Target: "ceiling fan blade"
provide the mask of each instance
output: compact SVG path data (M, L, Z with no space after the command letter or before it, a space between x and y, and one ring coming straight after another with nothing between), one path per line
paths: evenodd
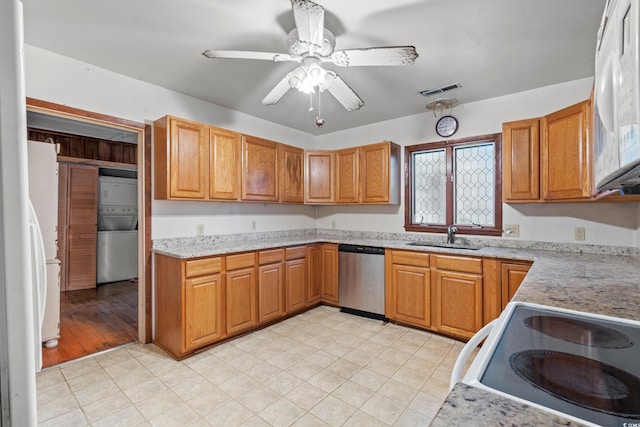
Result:
M265 60L269 60L277 62L292 61L300 61L302 58L294 57L288 54L267 52L245 51L223 50L206 50L201 54L207 58L216 59L244 59Z
M414 46L394 46L392 47L379 47L341 50L335 51L328 60L339 66L397 66L412 65L419 56Z
M324 7L309 0L291 0L292 7L295 23L298 30L298 38L301 42L305 42L313 45L319 49L323 46L324 34Z
M331 73L329 78L333 77L333 79L326 88L338 101L346 110L351 111L357 110L365 104L354 91L348 86L344 80L334 73Z
M276 104L282 97L291 87L289 81L289 76L287 75L280 80L277 84L266 96L262 101L262 104L266 106Z

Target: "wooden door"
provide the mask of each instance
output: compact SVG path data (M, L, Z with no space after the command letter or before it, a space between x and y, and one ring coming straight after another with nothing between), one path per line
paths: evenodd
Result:
M304 167L304 150L296 147L280 144L281 162L280 168L281 172L280 189L280 201L290 203L304 203L303 189L304 175L303 171Z
M243 135L242 140L242 200L263 201L267 201L278 202L278 143L251 136Z
M391 280L387 282L387 286L390 286L387 304L387 316L392 319L413 325L423 327L431 327L431 285L430 271L429 267L411 265L395 264L391 264L391 270L388 274Z
M322 295L322 279L321 275L322 269L322 248L320 244L314 244L307 247L307 258L308 262L307 271L307 306L315 304L321 301Z
M241 135L235 132L213 127L209 127L209 198L220 200L238 200L240 195L241 145Z
M216 341L224 337L222 325L222 275L219 273L212 275L204 276L185 280L185 287L184 302L185 330L184 332L185 340L184 346L187 351Z
M335 202L335 152L331 151L305 151L305 203L331 204Z
M470 339L482 326L483 318L482 306L483 302L482 276L468 273L439 270L432 270L432 281L435 289L434 308L434 326L437 330Z
M505 202L539 201L540 195L540 137L539 132L540 120L538 118L504 123L503 128L503 198Z
M96 284L97 250L97 209L98 187L98 168L94 166L76 165L68 165L67 202L67 232L65 261L66 291L95 288Z
M590 121L588 116L589 106L588 100L543 117L542 124L543 134L541 151L542 161L542 193L544 200L565 200L590 198L592 189L592 181L589 145L589 137Z
M501 263L502 301L502 310L506 307L507 303L511 300L530 269L530 265L503 262Z
M256 323L256 275L254 267L235 270L226 272L226 325L227 335L232 335L254 327Z
M377 143L360 147L360 199L361 203L388 203L390 200L390 142Z
M207 182L209 175L209 131L205 125L180 119L170 118L170 160L169 164L170 174L170 198L205 199L208 194Z
M306 304L307 271L305 258L301 258L301 259L289 260L285 262L285 280L285 312L288 313L303 309Z
M339 303L338 290L338 248L336 244L321 244L321 267L322 289L322 300L328 303L337 305Z
M359 199L359 149L356 147L336 151L336 203L358 203Z
M260 265L258 272L258 323L260 324L281 317L284 313L284 287L283 264L279 262L274 264Z

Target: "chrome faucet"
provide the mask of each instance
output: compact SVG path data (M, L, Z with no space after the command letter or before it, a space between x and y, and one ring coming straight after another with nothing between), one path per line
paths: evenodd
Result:
M450 225L447 229L447 244L454 244L455 240L455 234L458 230L456 226L452 225Z

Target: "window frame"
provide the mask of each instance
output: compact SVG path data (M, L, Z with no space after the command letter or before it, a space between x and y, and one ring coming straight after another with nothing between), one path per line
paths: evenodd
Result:
M455 225L458 229L457 234L493 236L502 236L502 154L501 133L469 137L460 139L439 141L406 146L404 151L405 163L405 231L418 232L445 233L450 225ZM453 224L454 212L454 181L453 158L454 148L477 145L485 142L493 142L495 149L495 163L494 226L477 227L466 225ZM438 149L445 149L446 161L446 224L422 224L412 222L413 200L412 196L413 178L414 180L412 158L413 153Z

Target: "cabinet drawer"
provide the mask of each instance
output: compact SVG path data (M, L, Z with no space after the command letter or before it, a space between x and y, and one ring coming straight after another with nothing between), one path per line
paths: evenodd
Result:
M246 253L226 256L226 270L235 270L248 267L251 267L255 265L255 255L254 251L249 253Z
M284 249L274 249L268 250L260 251L258 256L259 260L259 265L263 265L268 264L280 262L283 260L284 253Z
M438 270L445 270L465 272L480 274L482 273L482 260L480 259L453 256L437 255L432 255L432 263Z
M430 263L429 254L427 253L393 250L388 252L393 264L399 264L415 266L429 267Z
M285 249L286 256L285 254L285 256L286 260L290 260L304 258L306 255L306 246L297 246L295 247L289 247Z
M221 257L217 257L213 258L209 258L193 260L186 261L185 274L187 278L204 275L216 273L221 271Z

